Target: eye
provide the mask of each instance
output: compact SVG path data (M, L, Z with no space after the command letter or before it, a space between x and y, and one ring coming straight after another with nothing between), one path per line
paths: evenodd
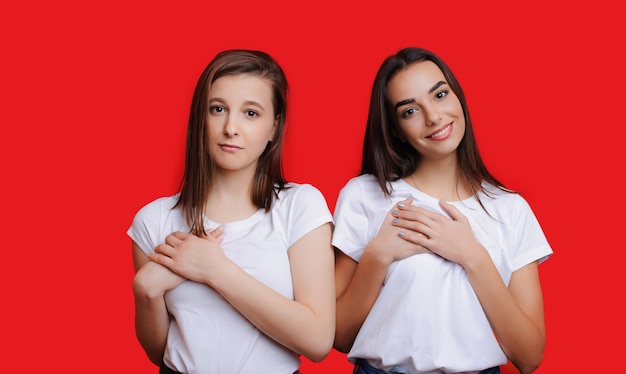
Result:
M212 113L220 113L225 112L225 108L223 106L219 105L209 106L209 112Z
M246 116L251 117L257 117L259 116L258 112L257 112L253 110L246 110L245 112Z
M445 89L442 90L437 92L435 95L436 98L439 99L443 98L449 94L449 90Z
M416 113L417 113L418 109L414 107L411 107L401 113L401 118L406 118L410 117Z

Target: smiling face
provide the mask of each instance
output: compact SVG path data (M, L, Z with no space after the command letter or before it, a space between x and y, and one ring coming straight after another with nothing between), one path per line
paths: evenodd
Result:
M456 157L456 149L460 143L465 133L465 120L461 103L448 84L442 72L436 64L431 61L424 61L412 64L395 75L389 82L387 88L387 99L390 103L395 114L401 133L401 137L420 153L423 160L436 159L446 157Z
M211 87L208 100L207 127L207 143L210 156L215 162L218 171L237 171L246 170L253 174L260 156L271 139L278 122L274 110L272 98L272 86L268 79L253 75L242 74L223 76L214 81Z

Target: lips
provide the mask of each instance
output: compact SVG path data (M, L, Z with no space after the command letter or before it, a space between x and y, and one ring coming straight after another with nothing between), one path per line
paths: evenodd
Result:
M452 130L452 123L449 123L436 132L432 134L427 136L427 138L435 140L441 140L447 138L450 134Z
M220 148L225 151L232 152L243 149L242 148L236 145L230 144L219 144Z

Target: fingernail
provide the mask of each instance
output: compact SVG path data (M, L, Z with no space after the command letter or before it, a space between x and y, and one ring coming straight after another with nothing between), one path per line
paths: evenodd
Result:
M401 202L399 203L398 204L399 209L400 208L404 208L405 206L405 204Z
M392 221L393 224L397 224L399 220L396 218L395 217Z
M397 210L393 210L392 212L392 216L393 214L394 216L399 214L399 211Z
M402 231L401 231L397 234L401 237L402 237L406 234Z

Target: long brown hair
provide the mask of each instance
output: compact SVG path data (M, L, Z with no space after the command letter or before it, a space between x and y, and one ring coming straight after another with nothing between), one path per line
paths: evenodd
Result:
M376 178L385 195L389 196L392 191L388 182L397 180L412 174L415 170L422 156L410 145L397 135L402 133L398 126L393 109L389 105L387 98L387 89L389 81L398 73L414 63L425 61L431 61L437 65L442 72L448 84L459 100L463 110L465 121L465 134L456 151L459 163L461 177L468 182L474 197L480 191L490 195L483 187L482 182L487 182L504 191L512 192L493 176L487 169L479 153L465 97L460 85L449 67L437 56L433 53L424 49L412 47L408 47L385 59L378 71L373 85L362 153L362 164L360 174L373 174Z
M194 230L205 233L204 222L204 211L214 175L215 165L208 152L206 141L206 122L208 107L208 99L211 86L219 77L245 74L257 76L268 79L272 85L274 113L278 121L272 140L261 155L255 172L251 198L255 205L268 211L279 191L285 189L286 182L282 167L282 148L287 109L288 83L283 70L273 58L265 52L252 50L227 50L217 54L203 71L196 85L191 106L187 134L185 167L178 200L176 206L181 208L190 227Z

